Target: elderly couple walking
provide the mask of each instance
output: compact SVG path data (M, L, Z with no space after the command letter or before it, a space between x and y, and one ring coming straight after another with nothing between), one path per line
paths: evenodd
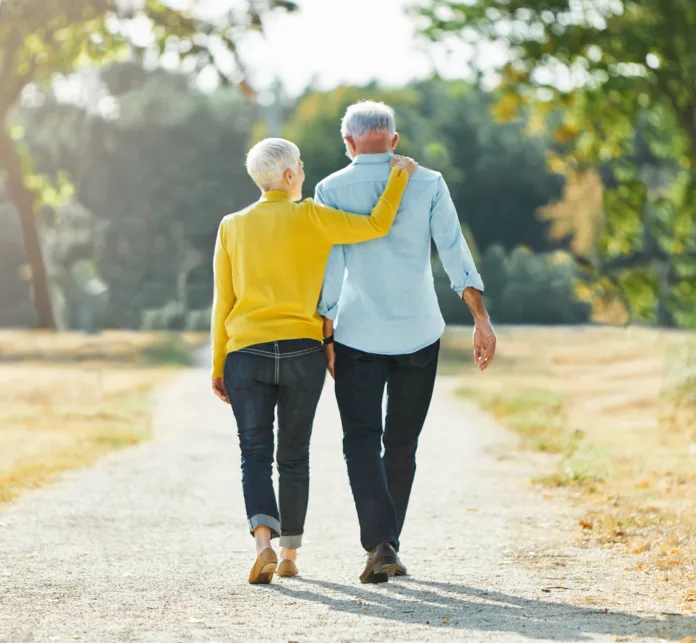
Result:
M247 157L247 170L263 193L259 201L222 219L214 256L215 294L212 320L214 393L233 407L241 450L242 483L249 528L256 541L257 556L249 576L250 584L269 583L274 575L297 575L296 554L302 542L309 491L309 450L314 416L328 370L335 379L335 391L343 427L343 449L360 526L361 542L369 557L360 579L363 583L386 582L390 576L407 574L397 554L416 469L416 449L434 389L441 333L445 326L436 297L431 269L431 239L436 245L455 292L468 304L474 319L474 357L481 371L492 361L497 342L482 300L483 285L463 236L454 205L441 175L393 153L398 141L393 110L382 103L362 102L349 107L342 122L342 134L352 163L318 184L315 199L301 201L304 170L297 145L282 139L266 139L253 147ZM276 408L279 497L276 501L272 478ZM270 543L280 537L281 561ZM386 386L386 417L383 423L382 402Z

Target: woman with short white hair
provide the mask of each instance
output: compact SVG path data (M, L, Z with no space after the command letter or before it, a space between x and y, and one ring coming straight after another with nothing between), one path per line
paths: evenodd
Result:
M311 198L300 202L305 174L297 145L282 138L264 139L250 150L246 163L249 174L263 193L260 200L241 211L227 216L220 224L214 258L215 293L212 318L213 356L212 386L216 395L231 405L236 418L241 451L242 482L249 529L256 541L257 557L249 576L249 583L270 583L275 572L282 576L296 576L296 551L301 545L308 500L309 478L309 445L314 417L327 370L322 346L333 338L323 338L323 323L316 310L329 253L333 245L362 242L388 234L410 176L419 165L411 159L395 156L386 189L370 215L351 214L315 203ZM277 463L279 475L279 500L277 504L272 482L274 455L274 418L277 407L278 425ZM281 563L271 545L271 538L280 537Z

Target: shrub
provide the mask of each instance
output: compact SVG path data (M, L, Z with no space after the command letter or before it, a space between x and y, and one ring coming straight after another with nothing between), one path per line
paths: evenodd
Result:
M525 248L518 247L507 257L503 247L492 245L486 252L480 264L486 290L484 296L489 313L494 322L512 324L573 324L588 323L591 311L590 304L579 301L575 295L576 265L566 253L549 253L535 254ZM453 296L448 280L441 266L436 264L434 268L438 296L445 321L451 324L472 323L467 308Z

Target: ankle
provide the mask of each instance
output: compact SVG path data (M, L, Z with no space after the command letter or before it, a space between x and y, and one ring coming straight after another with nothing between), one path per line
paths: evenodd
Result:
M297 549L291 549L283 548L281 551L281 558L285 560L295 561L297 558Z
M258 526L254 531L254 535L256 547L257 554L259 554L266 549L271 547L271 531L268 527L262 526Z

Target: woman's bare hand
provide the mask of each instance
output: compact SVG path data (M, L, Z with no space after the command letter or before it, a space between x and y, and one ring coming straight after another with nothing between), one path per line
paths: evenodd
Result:
M391 158L390 165L393 168L398 168L406 171L410 176L418 169L419 165L414 159L404 156L396 155Z

